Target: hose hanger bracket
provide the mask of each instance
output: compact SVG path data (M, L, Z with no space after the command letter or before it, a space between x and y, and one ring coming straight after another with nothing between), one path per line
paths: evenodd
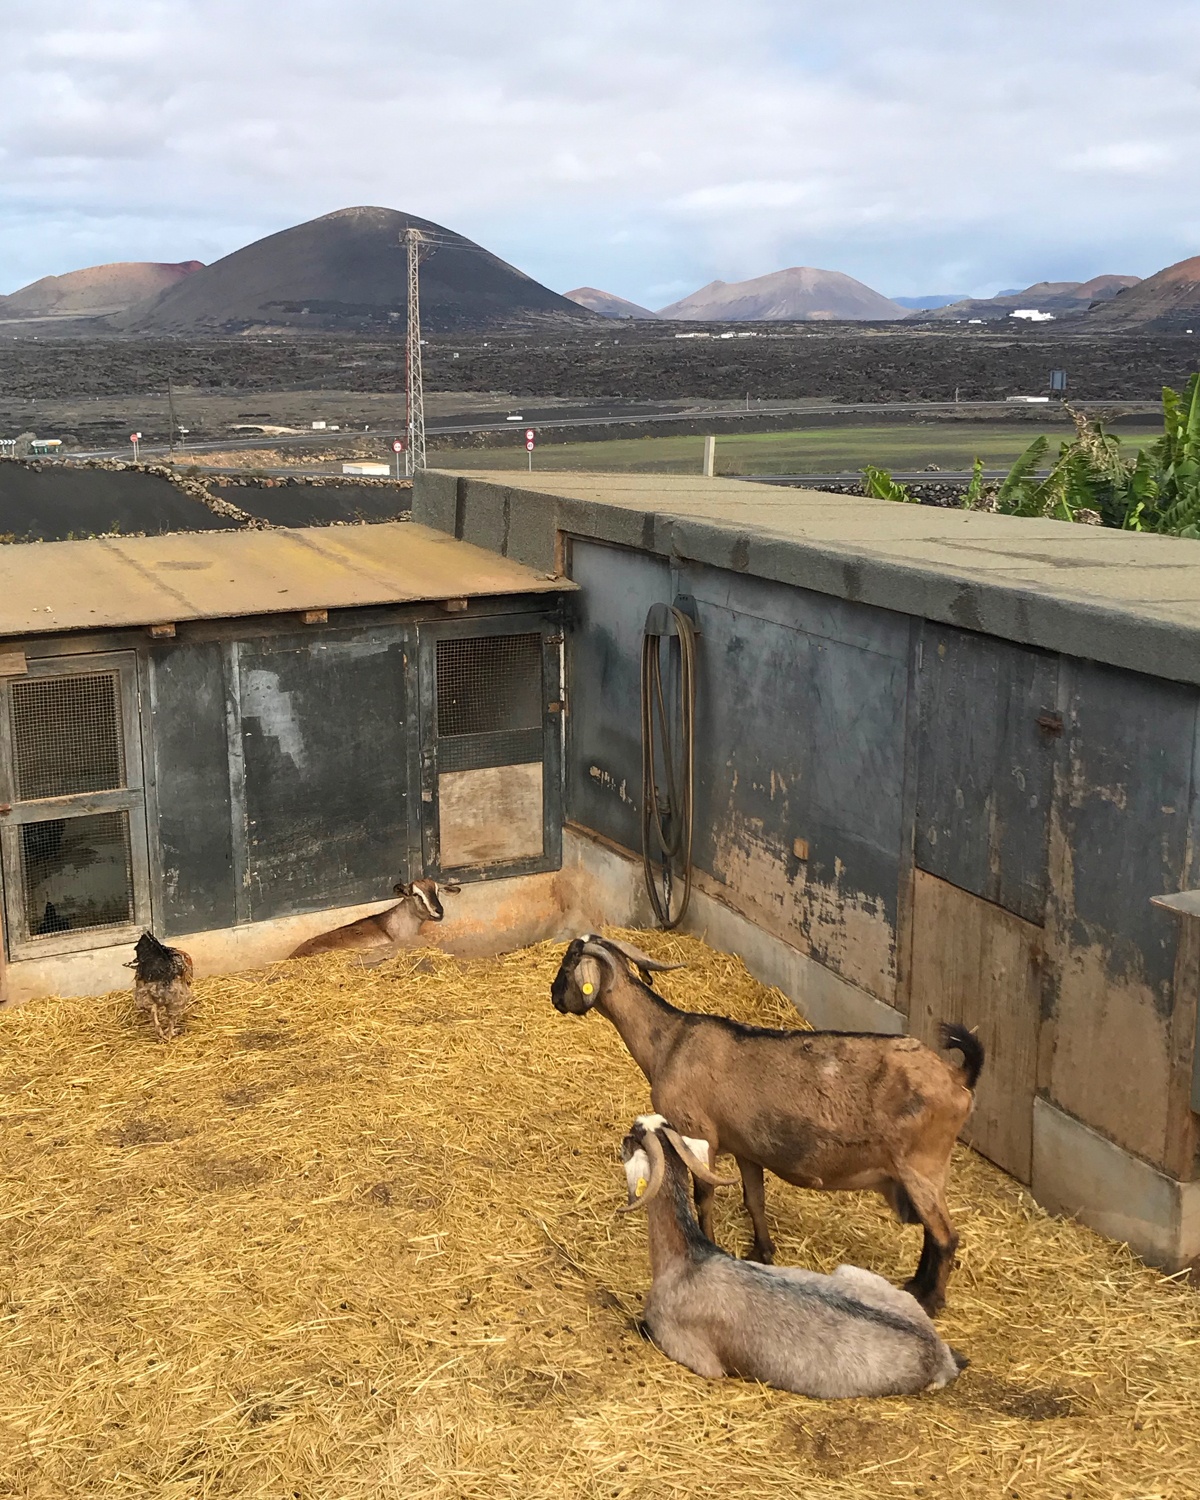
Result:
M641 831L644 876L651 904L661 928L672 929L682 921L690 902L693 874L692 860L695 735L697 608L693 595L678 595L672 605L653 604L647 615L643 639L641 673L642 784ZM676 885L682 890L676 900Z

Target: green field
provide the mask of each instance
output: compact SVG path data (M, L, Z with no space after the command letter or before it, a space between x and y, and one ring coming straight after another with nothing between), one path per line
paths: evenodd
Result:
M1043 431L1052 437L1052 455L1058 438L1067 438L1074 429L1064 424L930 424L909 426L827 427L790 432L718 436L715 465L719 474L855 474L867 463L899 472L922 470L932 463L945 470L968 470L978 455L989 469L1006 467ZM702 468L703 436L681 435L587 442L543 443L533 453L534 472L589 471L601 472L696 473ZM429 466L459 469L526 470L528 465L522 428L511 447L430 451ZM1148 425L1143 429L1120 432L1122 444L1130 453L1161 436L1161 429Z

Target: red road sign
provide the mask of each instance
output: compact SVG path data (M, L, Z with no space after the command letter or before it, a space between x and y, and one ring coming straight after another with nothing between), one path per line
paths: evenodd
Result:
M403 451L405 446L404 441L399 439L393 440L392 448L394 452L399 453Z
M527 444L532 444L535 439L535 431L532 429L526 429L525 435Z
M142 434L139 432L135 432L130 435L130 442L135 443L141 440Z
M531 452L534 450L535 444L533 439L528 439L526 442L527 451Z

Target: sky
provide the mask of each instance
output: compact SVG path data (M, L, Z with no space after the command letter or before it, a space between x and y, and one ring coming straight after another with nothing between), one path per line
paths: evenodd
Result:
M656 308L714 279L736 281L800 263L842 271L889 295L988 294L1040 280L1084 280L1101 273L1147 274L1200 251L1200 6L1193 1L1046 0L735 0L125 0L3 0L0 102L0 293L45 275L114 260L213 260L261 236L344 206L373 203L419 214L467 235L558 291L589 284Z

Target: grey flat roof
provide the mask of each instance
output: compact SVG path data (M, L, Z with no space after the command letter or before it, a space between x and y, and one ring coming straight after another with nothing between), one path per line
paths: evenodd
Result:
M455 540L441 531L406 522L306 528L194 533L0 546L0 638L71 631L436 600L560 591L573 585L479 547Z
M1181 681L1200 683L1200 542L1038 519L1025 519L696 476L470 473L431 470L417 479L413 517L538 566L550 565L557 533L590 537L727 568L1041 647Z

